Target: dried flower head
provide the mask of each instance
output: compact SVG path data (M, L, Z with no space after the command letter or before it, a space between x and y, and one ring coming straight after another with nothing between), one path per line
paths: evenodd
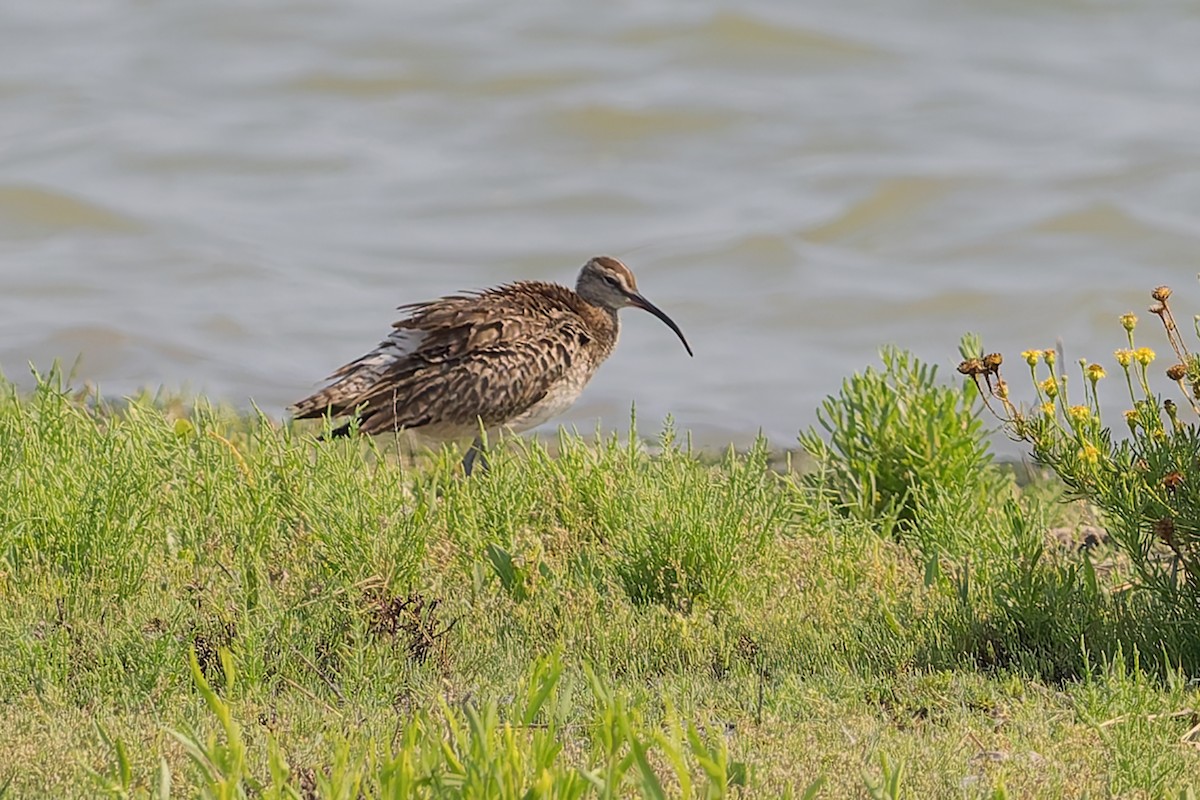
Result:
M1172 471L1165 475L1162 482L1164 487L1168 492L1173 493L1179 489L1184 484L1184 477L1182 473L1178 471Z
M1153 299L1161 303L1165 302L1170 296L1172 292L1170 287L1163 285L1157 287L1152 291L1151 295Z
M1009 395L1008 392L1008 385L1006 381L998 377L994 390L994 393L996 397L1002 400L1007 400Z
M1026 350L1021 353L1022 358L1032 367L1037 365L1042 354L1040 350Z
M963 361L958 365L957 370L961 374L974 377L984 373L983 365L981 360L977 358L971 358Z
M1166 371L1167 377L1174 381L1180 381L1186 376L1187 368L1184 364L1178 363L1168 368Z
M1155 359L1156 355L1154 351L1147 347L1139 347L1133 354L1138 363L1144 366L1148 365Z
M1156 535L1163 543L1173 547L1175 543L1174 533L1175 527L1172 519L1168 517L1164 517L1155 522L1153 528Z
M992 353L984 356L982 360L982 364L986 372L991 373L996 373L1003 361L1003 356L999 353Z

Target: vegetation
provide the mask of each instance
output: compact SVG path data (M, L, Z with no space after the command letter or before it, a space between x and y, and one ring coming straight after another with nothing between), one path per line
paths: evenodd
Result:
M923 527L915 523L926 492L943 486L957 491L981 490L986 481L995 482L996 474L987 470L991 460L974 393L936 384L936 366L927 365L905 351L886 346L882 352L883 370L872 368L844 380L840 395L826 399L816 413L823 433L811 429L800 434L800 443L821 467L819 475L843 509L888 531L895 527L919 533Z
M858 375L823 406L827 439L809 431L801 438L817 464L806 476L769 470L766 444L710 462L677 443L669 427L652 449L634 435L586 441L561 433L554 445L511 439L494 454L488 474L464 481L449 450L413 462L395 456L388 441L315 441L316 430L150 396L113 406L50 375L29 396L0 384L0 750L0 784L9 796L212 797L924 797L1189 796L1199 782L1193 675L1200 663L1196 638L1161 593L1126 589L1139 570L1119 544L1084 546L1074 533L1095 520L1091 504L1064 501L1062 484L1042 477L1023 487L987 457L976 389L939 385L932 370L900 351L887 352L883 368Z
M1083 382L1082 403L1071 402L1067 377L1055 350L1024 352L1037 404L1032 411L1020 411L1009 398L1008 385L1000 375L1001 356L967 359L959 369L987 387L1010 434L1031 444L1035 457L1058 475L1073 494L1087 499L1104 512L1108 532L1133 571L1132 590L1156 593L1164 611L1193 639L1200 633L1200 485L1200 426L1183 421L1177 403L1152 391L1150 366L1156 359L1155 351L1134 341L1138 317L1131 312L1120 317L1127 345L1113 352L1130 400L1117 434L1104 421L1096 388L1107 372L1101 364L1079 359ZM1161 322L1176 361L1164 371L1179 388L1181 401L1200 414L1200 355L1191 353L1178 329L1169 302L1171 288L1162 285L1151 292L1154 305L1149 309ZM1195 327L1200 337L1199 316Z

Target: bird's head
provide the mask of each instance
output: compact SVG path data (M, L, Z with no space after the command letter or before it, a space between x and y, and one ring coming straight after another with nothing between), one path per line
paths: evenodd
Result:
M656 306L642 296L638 290L636 279L632 272L620 260L607 256L598 256L589 260L580 273L576 287L577 294L594 305L614 312L622 308L631 306L645 310L657 317L672 329L680 339L689 355L694 354L680 329L673 320Z

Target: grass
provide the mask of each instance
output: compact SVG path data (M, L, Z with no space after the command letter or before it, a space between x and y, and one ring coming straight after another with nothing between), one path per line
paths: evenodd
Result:
M389 456L387 441L314 441L314 429L148 397L115 406L65 390L53 376L28 396L0 383L0 752L4 796L223 797L777 797L1190 797L1200 783L1200 752L1192 740L1200 699L1190 678L1200 666L1195 627L1158 613L1153 598L1128 589L1123 568L1103 544L1084 552L1048 534L1089 515L1045 478L1020 489L1001 465L974 463L971 479L940 478L903 487L903 525L880 525L863 508L896 508L872 485L868 504L846 495L846 476L819 469L806 477L772 471L765 444L715 460L696 457L666 429L652 457L637 437L586 440L560 434L553 459L538 441L509 441L496 450L487 476L463 481L453 452L436 453L415 465Z

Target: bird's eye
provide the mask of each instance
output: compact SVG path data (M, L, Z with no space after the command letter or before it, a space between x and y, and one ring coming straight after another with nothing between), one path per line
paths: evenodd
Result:
M606 283L615 288L621 289L620 283L617 278L611 275L604 275L603 278Z

